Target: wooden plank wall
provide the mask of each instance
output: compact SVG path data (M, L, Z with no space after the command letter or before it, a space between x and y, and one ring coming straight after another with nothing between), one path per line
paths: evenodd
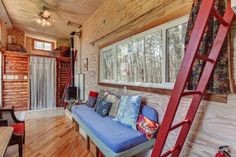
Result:
M64 90L65 89L68 78L70 65L70 59L68 58L69 59L63 58L58 58L57 61L57 105L58 107L62 107L60 103L60 100L63 94Z
M162 121L169 98L169 96L164 94L157 94L146 92L139 92L128 89L128 93L123 93L123 89L107 87L98 85L99 68L99 47L118 41L131 35L173 19L183 15L183 13L189 14L193 0L166 0L156 1L156 4L162 3L159 5L153 5L151 1L147 3L142 3L148 1L144 0L113 0L115 1L106 0L98 9L83 25L82 48L82 56L81 60L88 57L88 71L83 71L85 74L85 94L87 95L90 90L101 90L110 91L119 94L141 95L145 103L155 108L159 112L160 122ZM236 157L236 140L235 136L236 128L236 118L235 114L236 108L236 94L232 94L227 96L227 103L220 103L207 101L203 101L199 109L193 126L189 135L181 156L184 157L204 157L213 156L217 152L217 148L221 145L230 145L232 151L231 155ZM233 62L234 80L236 76L236 60L235 56L236 50L236 20L232 28ZM190 101L188 98L181 101L181 106L177 113L176 122L183 120ZM178 134L178 130L172 132L168 138L165 149L167 149L172 147ZM94 46L89 43L96 41ZM137 3L142 5L137 7ZM122 14L116 14L120 12Z
M2 85L3 89L2 94L2 99L3 107L9 107L13 106L18 110L27 110L29 107L29 78L28 80L29 72L29 56L23 54L17 53L3 53L3 81Z

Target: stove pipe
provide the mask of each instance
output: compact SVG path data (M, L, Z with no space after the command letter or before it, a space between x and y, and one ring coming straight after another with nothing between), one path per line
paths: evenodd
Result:
M71 72L70 76L71 74L71 78L70 87L66 90L68 90L67 92L68 96L67 96L69 100L72 99L76 99L77 97L77 88L75 87L74 80L75 80L74 77L74 68L75 58L74 54L75 56L74 51L74 36L76 33L77 32L73 32L71 33L70 42L70 62Z
M73 32L71 33L70 42L70 60L71 74L71 86L74 87L74 65L75 61L74 50L74 36L76 33L77 32Z

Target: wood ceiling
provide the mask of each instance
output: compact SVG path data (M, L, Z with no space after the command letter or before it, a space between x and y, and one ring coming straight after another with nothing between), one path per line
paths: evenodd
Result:
M60 38L68 38L70 33L73 31L76 31L76 27L67 25L68 21L75 23L82 24L86 21L88 17L92 15L95 11L105 0L2 0L5 6L13 25L14 26L26 32L33 33L39 33L46 34L53 37ZM51 12L52 24L51 26L43 27L39 25L36 21L39 17L39 14L42 10L43 6L47 7L50 12Z

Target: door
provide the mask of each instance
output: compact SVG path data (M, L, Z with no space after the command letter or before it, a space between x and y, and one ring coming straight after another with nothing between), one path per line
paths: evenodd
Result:
M30 82L31 88L30 86L31 92L31 107L29 107L33 110L38 109L51 108L56 107L56 62L55 58L30 56L30 72L31 76L30 78Z

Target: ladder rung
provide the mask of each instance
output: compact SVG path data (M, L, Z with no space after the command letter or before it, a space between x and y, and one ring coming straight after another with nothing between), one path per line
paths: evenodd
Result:
M171 131L183 125L183 124L190 123L190 120L186 119L185 120L171 127L170 130Z
M182 95L183 96L195 95L196 94L201 95L203 93L199 91L185 91L187 92L183 92Z
M196 55L197 58L207 62L215 63L215 61L214 60L207 57L206 56Z
M162 157L166 157L170 155L172 153L177 149L181 147L178 145L176 146L175 146L168 151L162 155L160 156Z
M213 8L212 12L213 14L219 22L225 26L228 26L228 24L223 18L218 11L214 8Z

